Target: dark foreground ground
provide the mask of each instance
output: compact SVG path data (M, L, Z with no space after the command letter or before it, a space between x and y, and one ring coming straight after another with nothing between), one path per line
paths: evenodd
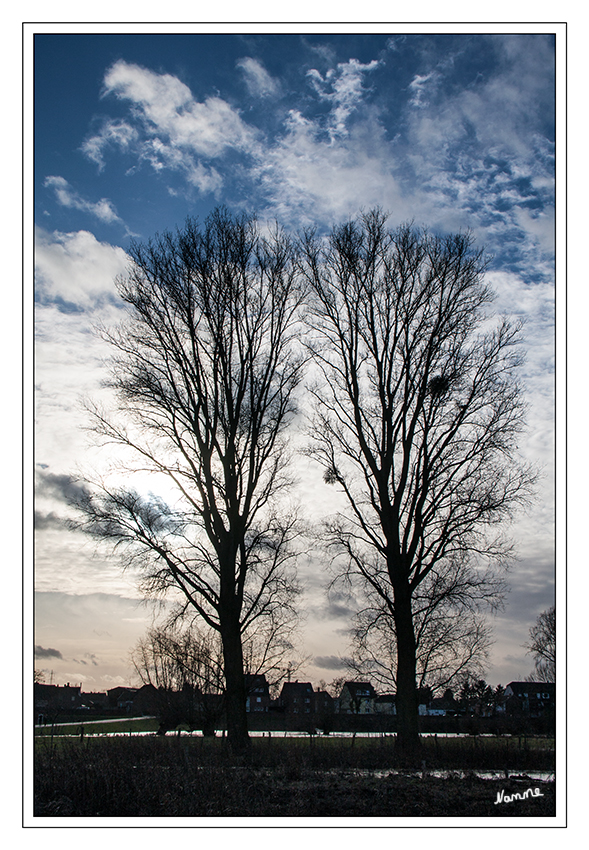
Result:
M35 817L45 817L363 817L555 817L555 784L528 778L524 772L507 774L505 778L491 780L449 772L442 778L419 772L396 773L393 753L382 747L357 746L355 750L339 748L336 742L321 746L294 747L284 742L274 743L263 750L258 741L251 763L246 766L229 762L218 741L204 747L194 740L124 739L61 743L56 747L40 746L36 754L35 779ZM526 762L545 762L536 769L547 769L545 753L527 751ZM489 768L492 752L488 744L485 767ZM387 760L391 765L390 771L382 766ZM495 803L501 793L504 802ZM506 802L514 793L520 796Z

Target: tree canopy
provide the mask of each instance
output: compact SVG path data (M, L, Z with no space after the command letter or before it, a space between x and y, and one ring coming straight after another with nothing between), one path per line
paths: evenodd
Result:
M128 308L127 318L116 330L103 333L114 349L110 384L118 398L118 418L93 410L95 429L102 438L130 449L144 470L165 478L172 487L175 503L128 488L97 487L79 504L84 514L83 529L98 538L112 541L141 572L143 590L149 594L175 593L181 612L197 613L208 626L220 633L223 650L229 739L238 749L247 745L242 636L254 629L272 641L295 612L294 541L298 535L296 515L280 501L291 485L286 430L296 410L295 394L302 376L304 357L297 351L299 314L302 298L292 242L279 228L263 237L254 218L218 209L202 225L190 218L182 228L130 246L130 272L117 282L120 296Z
M287 503L292 492L288 428L297 410L296 399L309 364L319 380L307 388L314 405L308 454L323 467L324 479L342 492L347 508L327 522L321 536L342 566L343 574L362 588L365 603L358 633L366 650L385 636L391 651L390 672L396 685L400 751L414 755L418 744L417 679L431 674L441 686L453 680L444 667L472 673L485 654L488 637L478 613L501 604L511 549L502 525L528 497L535 475L518 457L518 440L525 422L525 406L516 374L521 363L520 324L488 314L494 296L485 283L486 260L468 232L439 237L408 224L391 230L383 213L376 209L335 227L327 240L308 230L295 242L277 227L262 233L254 218L218 209L201 225L189 218L182 228L130 246L131 267L117 287L129 313L118 329L104 332L114 351L111 386L117 394L119 417L92 410L97 433L133 452L143 470L163 477L173 486L174 502L125 487L93 487L79 500L85 532L114 543L140 571L146 594L176 593L181 614L195 614L220 635L229 737L236 749L247 745L244 676L244 635L265 635L268 648L282 641L294 613L297 519Z
M504 587L501 574L511 555L500 526L529 494L534 475L517 457L518 438L524 424L525 407L516 373L521 362L520 325L505 318L493 322L486 313L494 297L484 281L485 260L468 233L438 237L410 225L388 230L385 215L377 209L334 228L327 243L308 231L304 239L305 274L312 291L308 318L313 356L322 376L313 392L315 407L310 454L323 466L326 481L338 487L346 497L348 509L328 523L325 534L334 552L342 557L348 576L357 575L393 626L396 648L395 670L400 748L417 749L416 669L420 623L427 624L444 605L450 616L499 604Z

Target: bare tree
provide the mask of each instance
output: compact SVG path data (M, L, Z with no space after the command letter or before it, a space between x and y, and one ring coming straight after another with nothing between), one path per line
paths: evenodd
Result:
M535 668L534 681L538 680L545 682L555 682L556 670L556 622L555 605L538 615L536 623L530 629L530 642L525 646L535 659Z
M200 720L213 732L225 711L225 679L223 673L223 649L219 632L201 625L198 617L179 616L174 609L165 621L149 629L146 635L139 640L132 653L131 660L140 680L145 684L151 685L161 693L161 711L177 722ZM244 671L255 684L255 676L263 674L268 682L271 691L277 691L288 672L294 671L304 663L304 659L296 657L295 637L293 633L296 624L287 611L278 622L274 617L268 623L261 617L243 637Z
M319 690L326 692L335 699L339 697L341 691L347 680L346 674L335 678L328 683L323 679L319 681Z
M243 639L244 671L252 676L264 675L268 683L271 695L276 697L283 681L295 673L308 662L309 657L302 655L298 644L297 619L293 612L283 608L274 612L274 616L257 619Z
M191 728L198 728L201 723L204 734L214 734L222 714L222 693L224 686L221 642L218 633L210 629L180 628L177 622L172 621L158 627L153 627L137 644L131 656L136 672L144 685L150 685L157 690L156 701L161 723L160 731L164 733L176 727L180 723L188 723Z
M394 626L399 750L412 758L419 745L416 686L419 614L433 600L446 598L472 610L499 602L503 585L492 566L504 567L510 548L492 528L506 520L528 492L534 475L514 459L525 410L514 374L521 361L516 347L520 329L505 319L491 325L484 312L493 296L482 280L486 264L468 234L438 238L406 225L391 233L378 209L333 229L329 242L320 242L312 231L304 235L305 273L313 291L309 322L314 334L313 350L323 378L314 389L315 413L310 452L323 467L325 480L339 487L347 499L348 511L332 520L325 533L331 545L346 559L348 575L358 575L377 597Z
M187 613L194 612L221 637L229 743L236 751L248 748L243 637L262 624L271 629L293 611L293 600L297 589L293 571L298 524L284 503L291 484L285 431L296 410L294 398L305 359L296 351L301 300L293 244L278 228L263 239L255 220L217 209L203 225L189 218L182 229L130 247L132 265L127 276L118 281L118 291L129 309L126 321L116 330L103 333L115 350L111 386L117 392L120 416L117 420L93 408L95 429L102 438L132 451L139 463L134 470L161 475L173 489L173 505L159 496L103 485L77 501L85 516L80 527L96 538L113 542L128 562L139 568L145 594L176 594Z
M161 626L151 628L144 638L140 639L132 654L133 665L142 682L167 691L180 691L185 687L197 688L201 693L212 694L219 694L224 689L222 650L218 632L192 628L182 629L172 623L167 623Z
M427 578L421 586L413 608L416 650L416 683L418 688L428 688L434 693L450 687L456 689L466 676L478 679L485 673L491 641L490 629L482 615L466 606L461 607L436 592ZM394 620L380 597L373 592L370 603L358 613L352 633L352 657L348 665L356 674L369 678L386 691L397 690L397 645ZM419 608L418 599L424 603Z

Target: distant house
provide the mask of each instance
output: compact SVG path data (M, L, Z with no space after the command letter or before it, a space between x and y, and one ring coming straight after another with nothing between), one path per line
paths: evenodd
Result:
M418 715L422 716L427 716L429 707L432 701L432 690L428 687L417 688Z
M106 692L83 692L81 695L84 705L94 709L101 709L107 707L108 703L108 697Z
M335 706L333 697L327 691L318 690L313 693L313 711L317 714L330 714L334 712Z
M373 714L375 711L375 703L377 695L371 683L367 682L346 682L343 686L339 698L339 709L340 713L351 714Z
M130 713L133 708L133 701L137 688L116 687L107 691L108 703L109 708L112 708Z
M453 695L451 690L447 689L442 697L430 699L427 709L428 716L456 716L459 712L459 706Z
M268 683L264 674L245 674L245 682L247 694L246 701L246 712L268 712L271 703Z
M159 735L185 725L192 729L202 729L205 734L214 734L223 714L223 694L203 694L198 687L186 684L179 690L156 688L150 684L146 684L135 692L133 703L133 714L143 714L156 716L160 722Z
M40 717L44 719L46 714L54 714L58 712L70 711L80 707L83 703L81 692L81 686L70 686L69 682L66 686L49 685L41 683L34 683L34 705L35 715L38 722Z
M554 712L555 708L555 684L540 682L511 682L506 686L504 694L506 710L507 714L521 714L531 717L541 717Z
M448 710L448 706L443 698L433 698L427 708L427 716L446 716Z
M133 698L133 709L135 713L149 715L155 715L161 710L162 702L162 698L160 693L156 687L151 684L146 684L136 691Z
M396 715L396 699L395 694L390 693L377 696L374 705L375 713L379 714Z
M294 714L309 714L315 712L314 703L314 694L312 685L308 682L296 682L285 682L282 687L279 699L279 705L281 709L287 713Z

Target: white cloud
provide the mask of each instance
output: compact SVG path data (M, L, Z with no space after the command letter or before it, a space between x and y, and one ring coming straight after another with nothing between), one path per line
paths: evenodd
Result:
M176 77L168 74L160 74L120 60L107 71L104 82L104 95L111 94L131 104L133 124L126 121L107 121L99 133L87 138L81 150L103 169L105 151L110 144L135 153L139 161L147 161L157 173L167 169L184 173L188 184L194 186L202 193L218 193L224 182L219 171L204 164L198 158L211 159L218 158L230 149L250 153L256 149L256 131L245 123L233 107L220 97L212 96L201 102L195 100L189 88ZM258 84L262 85L261 66L256 69ZM247 65L251 83L254 66Z
M115 307L97 309L93 314L61 311L55 306L38 304L35 313L35 451L36 461L47 465L51 474L70 476L75 473L74 465L81 459L88 457L89 436L83 429L88 425L88 418L81 406L81 398L89 396L105 404L110 404L110 393L100 386L107 376L104 362L112 352L93 330L93 319L112 326L119 317ZM37 507L45 514L63 515L63 505L57 505L53 494L40 488L37 493L40 500Z
M546 417L548 422L553 423L554 379L555 360L554 343L555 309L555 290L552 282L528 284L519 276L508 272L490 271L487 275L487 281L496 294L495 310L499 313L509 315L524 322L523 332L526 354L524 377L527 385L534 394L539 408L544 407L542 418Z
M517 221L522 230L526 232L529 238L536 242L546 254L553 255L555 247L555 223L554 208L550 208L533 215L528 209L518 209L516 212Z
M35 246L36 284L42 297L51 299L59 298L82 309L93 307L99 301L110 298L115 295L114 279L128 267L129 259L122 248L99 242L93 234L87 231L64 233L57 232L49 233L37 227Z
M116 223L121 221L111 201L105 198L103 198L96 202L92 202L85 199L76 192L62 176L48 176L44 182L44 186L54 189L58 202L63 206L80 210L86 212L104 222L109 224Z
M439 79L439 74L433 71L425 75L416 75L409 85L412 95L410 103L413 107L424 108L429 104L426 98L426 93L433 88Z
M202 194L211 193L217 195L221 189L223 184L223 178L217 169L213 168L208 168L199 162L189 164L186 168L186 178L189 184L196 187Z
M554 110L553 89L554 58L548 41L536 38L532 44L527 44L524 36L513 40L508 37L488 42L495 47L499 60L493 73L455 91L427 110L418 110L413 114L411 142L424 151L424 160L436 168L440 166L440 155L444 154L457 142L461 142L465 150L474 144L486 152L502 152L517 160L528 174L532 161L537 159L538 125ZM418 105L423 105L424 89L441 83L442 75L437 71L416 75L410 86L418 98Z
M516 55L504 57L496 74L470 88L453 89L450 96L441 97L447 68L452 68L453 57L445 57L435 69L414 75L409 87L411 111L408 116L408 139L403 134L392 138L384 126L382 114L367 104L364 78L380 64L376 60L363 64L353 59L325 72L311 69L307 76L319 98L330 105L330 113L310 119L293 108L286 121L284 135L261 149L255 170L275 215L291 221L339 218L357 213L358 208L379 205L391 212L393 224L409 218L437 230L473 229L479 243L493 253L503 250L529 275L551 277L552 248L551 173L552 151L534 123L538 116L526 106L523 119L515 107L515 93L536 102L538 89L547 87L551 65L548 61L540 82L529 71L530 62ZM527 69L519 91L516 86L521 69ZM503 102L499 82L505 82L507 103ZM535 60L531 64L539 74L543 68Z
M346 126L346 120L361 101L365 92L363 85L363 78L364 74L377 68L380 63L376 60L364 64L355 59L351 59L347 62L338 64L336 69L330 69L324 77L315 69L311 69L307 75L319 96L333 104L330 122L330 130L333 135L345 135L347 131Z
M400 206L400 197L390 166L390 150L384 150L383 130L376 115L367 113L366 121L347 127L348 118L361 106L365 94L363 79L380 64L375 60L364 64L353 58L322 75L312 70L309 77L321 99L330 104L328 115L311 122L295 110L290 111L284 126L285 133L274 141L265 141L256 129L244 122L238 112L220 97L211 97L200 103L194 99L189 88L177 78L167 74L161 74L119 60L105 75L105 92L131 102L137 129L133 135L127 122L109 123L103 133L85 142L86 154L101 162L106 144L136 145L139 158L148 162L158 173L166 170L183 171L187 182L202 192L219 193L223 185L222 171L207 163L230 149L251 155L250 176L257 180L269 201L270 213L291 220L295 214L313 213L338 218L352 214L362 205ZM237 62L251 91L262 96L277 93L277 84L257 60L247 57Z
M237 62L237 67L241 69L244 75L244 80L249 91L253 96L266 97L272 97L280 94L280 83L270 75L259 61L250 57L244 57Z
M536 487L533 510L519 516L511 533L519 552L540 570L541 565L544 571L537 580L545 587L550 586L554 561L554 518L555 410L555 356L554 345L555 291L552 282L528 284L519 275L496 271L488 273L487 280L497 297L494 306L497 312L509 315L524 322L522 333L525 361L520 371L520 379L523 386L527 405L527 428L520 442L521 455L539 467L541 475ZM514 581L523 581L519 566Z
M220 97L209 97L203 103L195 101L189 88L174 76L167 74L160 75L139 66L118 61L108 71L105 77L105 92L115 94L120 100L128 100L134 105L137 116L150 134L155 134L168 141L161 151L165 155L167 146L183 148L208 157L220 156L227 148L249 149L253 141L253 130L244 123L236 110Z
M132 144L137 140L138 133L128 122L115 120L105 122L105 123L98 134L87 139L82 146L82 150L88 157L99 165L101 171L104 167L105 163L104 158L104 149L110 145L114 145L124 150L128 150Z
M367 115L365 121L355 124L349 133L336 139L327 138L320 122L307 120L298 111L292 110L288 116L283 137L267 148L253 171L260 182L270 206L269 214L278 216L280 220L294 224L330 222L355 215L359 208L379 205L401 217L411 214L406 202L402 197L394 171L395 161L381 127L374 116Z

